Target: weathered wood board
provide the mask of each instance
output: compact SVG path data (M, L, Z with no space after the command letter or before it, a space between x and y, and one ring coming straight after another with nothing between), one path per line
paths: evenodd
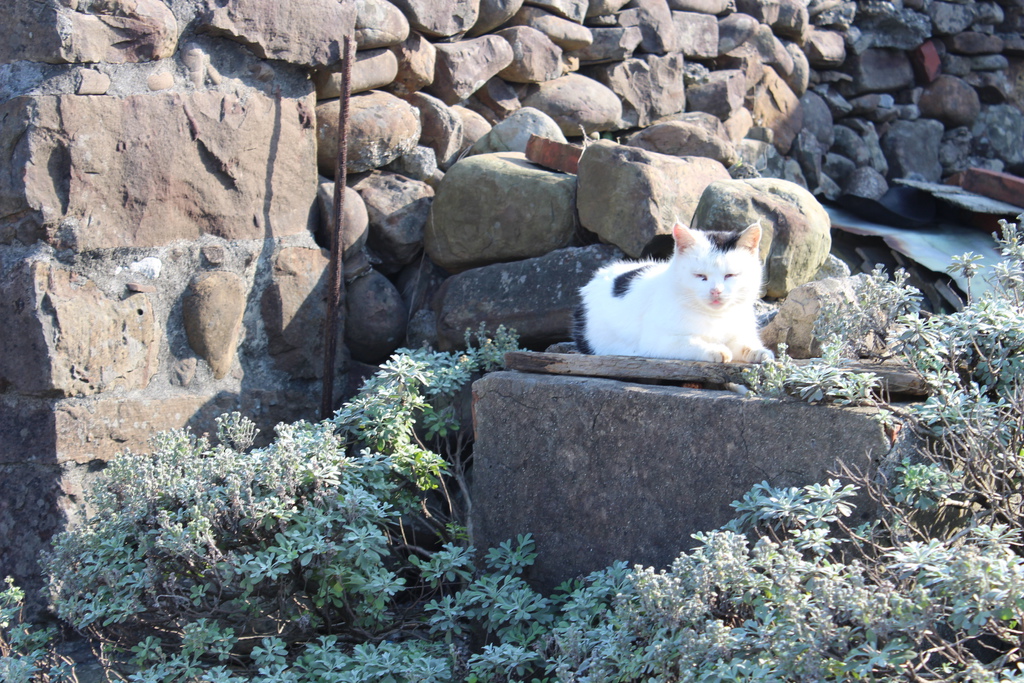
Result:
M643 381L659 380L681 383L692 382L719 385L730 383L743 384L743 371L754 366L747 363L719 363L645 358L641 357L529 352L510 352L505 355L505 369L544 374L569 375ZM883 389L889 393L924 397L929 392L921 377L904 366L892 363L850 362L849 369L858 372L872 372L880 377ZM797 365L809 364L811 360L794 360Z

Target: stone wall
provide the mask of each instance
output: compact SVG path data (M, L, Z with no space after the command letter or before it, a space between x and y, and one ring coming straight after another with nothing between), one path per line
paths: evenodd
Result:
M401 344L457 347L467 326L510 324L535 348L565 337L576 290L596 267L613 258L654 253L675 220L736 223L752 211L769 222L765 254L776 269L779 295L815 276L828 251L828 224L811 210L812 197L873 196L896 176L917 173L930 180L971 165L1022 171L1022 7L1017 3L882 2L874 0L384 0L7 0L0 13L0 227L0 572L37 586L35 557L54 531L84 512L83 490L110 457L126 448L141 450L155 430L189 426L203 433L221 411L240 410L257 420L266 439L277 421L316 417L321 369L327 233L335 159L341 36L356 35L346 211L347 326L336 375L341 394ZM529 164L522 154L531 133L588 145L577 176ZM698 206L711 184L718 196L745 198ZM744 179L758 174L793 182L791 187Z

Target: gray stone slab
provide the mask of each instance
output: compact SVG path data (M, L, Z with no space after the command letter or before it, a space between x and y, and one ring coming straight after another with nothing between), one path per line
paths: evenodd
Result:
M481 550L524 533L533 533L539 556L526 578L539 590L548 591L564 581L602 568L618 560L662 568L695 544L691 534L720 527L735 516L729 503L742 497L753 485L765 480L776 486L797 486L826 481L838 460L867 470L890 450L890 443L867 409L845 409L743 397L729 392L647 385L604 379L496 372L473 384L475 435L471 527L472 540ZM859 523L869 512L866 505L857 511L851 523Z

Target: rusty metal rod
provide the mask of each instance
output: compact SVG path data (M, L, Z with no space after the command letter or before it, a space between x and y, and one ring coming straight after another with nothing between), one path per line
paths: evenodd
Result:
M334 415L334 370L339 335L344 340L345 316L344 299L345 295L343 262L344 256L344 202L346 182L347 147L353 40L347 36L343 39L342 76L337 137L337 168L335 173L333 229L331 239L327 317L325 322L323 375L320 418L326 420Z

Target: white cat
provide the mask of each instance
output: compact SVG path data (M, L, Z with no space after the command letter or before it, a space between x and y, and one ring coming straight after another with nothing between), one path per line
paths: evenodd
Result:
M579 351L589 354L621 355L718 362L738 361L760 363L773 359L773 353L764 347L759 337L754 306L762 290L763 271L758 251L762 233L759 222L739 232L707 232L691 230L677 223L672 230L676 248L669 261L617 262L601 268L590 282L580 290L582 302L575 312L574 337Z

